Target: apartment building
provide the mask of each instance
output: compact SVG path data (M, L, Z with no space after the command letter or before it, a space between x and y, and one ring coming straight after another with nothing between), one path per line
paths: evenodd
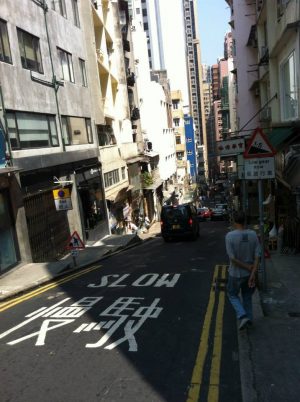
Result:
M251 3L232 0L227 2L231 8L231 22L233 38L235 42L236 55L234 59L238 81L237 105L238 125L241 134L251 132L254 127L259 126L264 130L273 146L276 150L275 163L276 176L275 180L264 181L266 194L270 195L266 213L276 222L281 218L293 217L293 221L300 215L299 206L299 188L300 184L299 169L299 146L300 142L299 129L299 73L299 41L300 7L299 0L261 0ZM256 201L256 194L253 194L253 205Z
M1 52L0 72L2 99L2 125L5 131L11 167L1 172L1 180L6 183L1 191L1 201L4 205L6 228L1 234L1 267L2 271L21 261L45 261L58 258L63 254L68 237L73 230L77 230L84 240L105 235L108 231L102 181L102 175L95 124L104 122L103 105L98 103L97 114L92 101L93 77L96 60L88 60L90 50L86 44L86 36L83 26L91 23L89 10L91 2L78 2L74 0L64 0L50 3L49 8L43 1L20 0L17 9L11 1L2 1L0 14L1 42L6 44ZM53 196L69 199L55 206ZM61 193L52 191L63 189Z
M184 114L183 100L181 91L177 90L178 91L171 91L172 103L172 114L176 145L176 156L177 176L177 180L179 187L183 187L187 178L190 173L187 157L185 125Z
M193 0L183 0L185 28L186 52L187 63L189 82L190 103L191 107L190 113L193 118L195 134L195 140L198 145L204 145L204 155L206 176L208 179L208 155L207 150L208 146L207 129L205 118L203 79L202 75L203 71L201 63L201 51L200 42L199 25L197 9L197 1Z

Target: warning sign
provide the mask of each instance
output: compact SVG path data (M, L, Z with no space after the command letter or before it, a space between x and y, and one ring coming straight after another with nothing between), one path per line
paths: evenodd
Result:
M268 139L261 128L256 128L251 137L244 153L244 158L257 158L270 157L275 155L276 151L272 146Z
M76 230L74 231L72 235L69 238L66 246L65 249L69 250L73 250L84 249L85 247L85 246Z

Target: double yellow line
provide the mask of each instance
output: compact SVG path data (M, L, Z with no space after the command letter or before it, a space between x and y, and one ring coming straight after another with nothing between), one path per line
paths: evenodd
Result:
M219 398L220 369L221 363L222 342L223 324L223 319L225 300L225 290L223 287L219 293L216 285L220 278L222 286L226 277L226 265L216 265L214 270L213 279L213 285L210 292L209 301L205 317L198 350L188 395L187 402L198 402L201 389L205 363L207 358L209 337L213 318L214 309L216 301L216 295L218 295L218 303L215 324L214 340L212 357L210 369L210 379L208 391L208 396L207 400L210 402L217 402Z
M93 266L74 273L68 276L58 280L47 284L21 296L9 301L2 303L0 303L0 312L2 312L20 303L36 296L62 284L77 278L83 275L93 271L100 268L102 266L100 265L96 266Z

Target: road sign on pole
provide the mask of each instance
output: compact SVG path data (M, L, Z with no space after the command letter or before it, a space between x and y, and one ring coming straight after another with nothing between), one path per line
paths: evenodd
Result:
M256 128L253 133L249 140L248 144L244 153L244 158L260 158L271 157L275 155L276 151L271 144L261 128Z
M67 250L77 250L86 248L78 233L76 232L78 231L74 231L72 235L69 238L67 244L65 248Z
M249 180L262 179L268 179L275 178L275 174L274 157L268 157L266 158L257 158L245 159L244 162L244 178Z

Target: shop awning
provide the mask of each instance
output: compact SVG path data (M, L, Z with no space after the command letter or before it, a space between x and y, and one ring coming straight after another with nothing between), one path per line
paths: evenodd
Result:
M278 128L273 128L268 134L268 138L273 147L277 150L279 150L285 146L292 138L294 133L294 128L292 127L276 127Z

